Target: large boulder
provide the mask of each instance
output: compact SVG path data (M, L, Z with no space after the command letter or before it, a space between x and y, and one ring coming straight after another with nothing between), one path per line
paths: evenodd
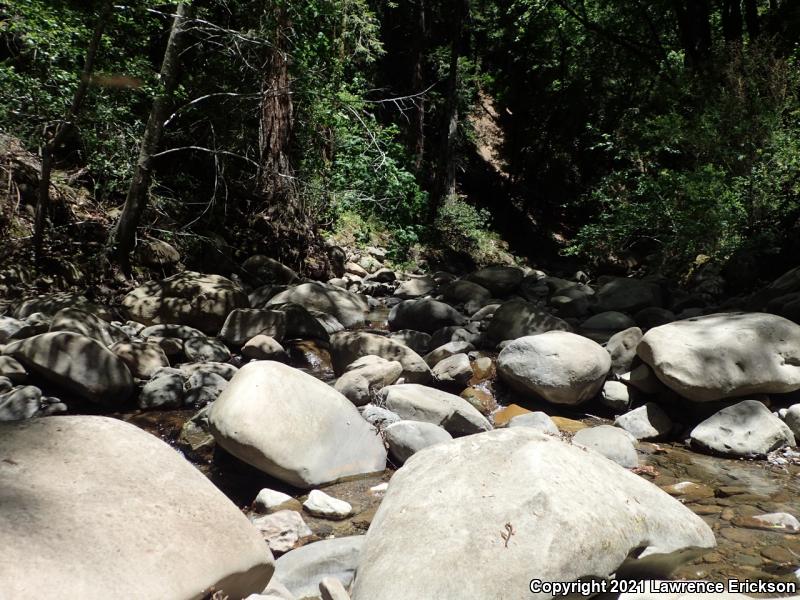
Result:
M359 535L327 539L305 545L290 552L277 559L276 564L275 576L297 599L316 598L319 593L319 582L328 577L336 577L346 588L351 584L358 564L364 536Z
M517 289L525 276L523 271L520 267L501 265L492 265L478 270L468 275L465 279L476 283L487 289L495 296L505 296L511 293Z
M161 347L157 344L149 342L135 341L131 342L120 342L112 346L110 350L126 364L132 375L140 379L150 379L159 369L170 366L168 359Z
M308 282L290 288L272 297L267 303L267 307L277 304L290 303L296 303L308 309L331 314L345 327L352 327L363 325L369 308L367 302L362 296L334 286L330 286L315 282Z
M417 298L431 294L436 289L437 285L436 281L431 276L417 276L400 283L394 293L395 296L402 299L410 299Z
M636 357L637 348L643 336L641 329L637 327L632 327L614 334L605 345L605 347L611 358L612 372L616 374L624 373L630 370Z
M631 313L652 306L663 306L663 295L660 287L657 283L631 278L614 278L600 288L597 294L597 303L598 312L609 311L617 311L625 313Z
M693 401L704 402L761 393L785 393L800 389L800 326L784 318L764 313L720 313L675 322L652 329L645 334L637 349L638 355L652 368L659 380L680 395Z
M626 468L633 468L638 466L638 457L635 445L635 438L625 430L609 425L601 425L593 427L587 427L578 431L572 439L572 444L588 448Z
M409 383L425 383L431 380L432 375L430 369L422 357L405 345L390 338L372 333L358 332L340 332L331 336L331 352L334 370L337 375L344 373L347 367L361 357L371 355L378 356L387 360L400 362L403 367L402 377Z
M757 400L745 400L734 405L724 408L696 426L690 434L692 445L717 453L739 457L747 457L762 456L773 450L785 446L795 446L795 438L789 427L779 418L771 413L767 407Z
M334 384L335 389L344 395L356 406L362 406L368 404L373 398L377 391L386 386L394 384L402 374L403 368L399 362L386 360L376 356L365 356L349 365L347 370Z
M625 430L639 440L648 440L657 439L670 433L673 425L667 414L655 403L650 402L616 418L615 425Z
M125 598L201 598L212 587L235 599L264 589L274 570L273 558L257 530L228 498L178 453L156 437L120 420L94 416L61 416L0 425L0 454L4 459L0 474L3 503L0 524L3 552L0 566L3 594L11 598L42 598L51 597L92 599Z
M209 427L218 444L235 456L269 474L296 487L309 488L353 475L380 471L385 468L386 452L376 431L361 417L353 404L336 390L312 376L278 362L256 361L241 368L209 410Z
M126 401L134 391L133 379L130 371L123 360L94 339L76 333L66 332L51 332L34 336L8 345L2 352L16 359L30 371L39 375L46 380L62 387L90 401L108 406L118 406Z
M298 275L295 271L276 260L263 255L254 255L245 260L242 267L249 279L256 283L267 284L271 283L280 284L292 284L300 279Z
M459 396L417 384L398 384L385 387L379 393L383 406L398 415L403 419L431 423L442 427L450 434L455 436L472 434L490 430L492 426L484 416L468 402Z
M447 431L440 427L431 423L407 420L401 420L386 426L384 433L391 457L399 464L403 463L415 453L434 444L451 441L452 437Z
M550 598L552 594L527 592L530 579L567 582L594 577L605 578L633 562L652 573L666 573L680 561L695 557L699 549L716 545L713 533L703 520L659 488L600 456L525 427L486 433L432 446L415 454L396 472L366 536L352 594L353 600L399 600L414 599L461 600L466 589L473 598Z
M506 340L514 340L522 337L556 330L567 331L571 329L566 322L544 311L536 304L519 300L512 300L501 305L495 312L490 322L486 333L488 338L496 343Z
M122 304L129 317L135 321L149 325L159 323L174 323L192 326L208 334L216 334L232 309L249 307L248 297L238 285L223 276L186 271L157 282L151 281L135 289L124 297Z
M262 334L267 335L278 341L282 340L286 331L286 316L284 312L262 309L236 309L229 313L219 333L219 338L231 347L238 348L257 335Z
M107 323L95 315L79 309L70 307L58 311L54 316L49 329L51 332L60 331L67 331L80 334L94 339L107 347L113 345L113 340L109 332Z
M460 279L452 282L442 288L441 293L448 302L464 304L472 301L482 304L486 304L491 297L491 292L481 285L477 283L464 279Z
M498 356L497 367L499 376L515 389L523 393L530 393L557 404L579 404L595 396L602 387L611 366L611 359L606 350L591 340L568 332L554 331L538 335L523 337L508 344Z
M441 328L453 325L462 325L466 323L466 317L447 304L430 298L415 299L403 301L393 307L388 316L388 322L390 330L412 329L432 333Z

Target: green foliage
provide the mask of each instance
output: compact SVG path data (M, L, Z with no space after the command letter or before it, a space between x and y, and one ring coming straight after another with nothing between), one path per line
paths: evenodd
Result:
M147 12L146 8L157 3L149 1L132 6L116 7L101 43L92 84L76 124L76 134L67 141L67 157L75 164L88 167L89 174L96 183L96 195L101 197L124 190L137 143L141 133L158 67L150 61L152 41L162 30L166 17ZM6 40L9 53L0 63L0 129L21 138L32 150L41 145L44 126L63 118L69 107L83 67L86 49L101 8L100 2L75 3L64 0L27 0L21 3L12 3L6 19L0 21L0 35Z
M599 208L597 219L582 228L570 250L598 257L639 251L656 254L663 262L675 266L689 264L698 253L723 258L742 247L767 248L780 243L789 219L797 217L799 209L797 167L800 160L800 98L797 91L800 80L792 62L774 58L766 48L750 47L720 67L717 78L697 77L688 72L677 87L660 87L656 91L659 100L646 111L632 109L615 132L601 137L600 145L616 167L593 188L583 201Z

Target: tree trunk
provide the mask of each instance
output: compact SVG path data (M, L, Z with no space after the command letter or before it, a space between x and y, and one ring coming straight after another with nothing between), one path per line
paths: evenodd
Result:
M58 123L52 137L47 139L48 134L45 129L45 140L41 150L42 156L34 224L33 241L35 260L38 265L42 257L45 221L50 208L50 186L53 162L55 153L72 127L80 111L93 73L95 60L103 33L111 16L114 4L109 0L103 6L94 28L78 84L69 109L64 119Z
M702 65L710 56L712 44L710 20L710 11L709 0L673 0L673 7L676 17L680 37L685 53L685 60L687 65L696 67Z
M278 12L273 44L270 48L262 82L262 97L260 109L260 127L259 134L260 168L258 183L259 191L265 195L270 204L282 203L292 203L295 197L289 153L293 126L293 107L290 84L288 56L284 47L285 31L289 24L285 11L282 7Z
M325 277L329 269L328 259L312 218L305 209L302 195L295 184L294 173L291 160L294 121L289 54L285 44L291 24L285 9L279 4L274 15L275 27L272 37L274 41L269 50L262 81L259 134L260 167L257 182L257 195L265 201L264 210L254 216L262 219L266 227L264 234L270 241L272 255L295 269L321 277Z
M180 55L183 49L183 41L187 22L191 17L191 8L189 4L181 2L177 7L160 70L160 77L162 88L154 100L141 143L137 161L121 215L111 234L110 245L120 266L127 272L130 267L130 254L135 245L136 233L143 213L147 205L149 188L152 178L152 156L157 152L162 140L164 121L168 117L170 101L177 87L180 63Z
M751 41L758 37L760 30L760 22L758 12L757 0L744 0L745 20L749 37Z
M455 156L459 117L458 110L458 85L459 81L458 64L462 39L463 25L468 13L468 0L455 0L454 15L453 20L446 102L444 114L444 127L436 183L430 205L430 222L434 220L446 199L454 195L456 191L456 184L455 171L456 165Z
M727 43L732 44L740 44L742 40L742 23L741 0L723 0L721 17L722 23L723 35Z
M425 48L427 41L427 29L425 0L416 0L414 13L415 29L418 31L411 33L414 40L414 55L411 86L412 93L417 94L423 91L424 79ZM425 96L420 96L415 99L416 109L413 115L411 128L414 163L414 169L416 173L420 173L423 165L425 149L425 123L426 101Z

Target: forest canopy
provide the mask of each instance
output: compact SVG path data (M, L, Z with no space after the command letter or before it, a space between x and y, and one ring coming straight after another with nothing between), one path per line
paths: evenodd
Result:
M516 256L577 256L601 269L653 268L682 274L700 256L722 261L743 256L777 273L798 249L800 126L800 6L788 0L510 0L506 1L252 0L143 1L119 4L98 0L7 0L0 4L0 132L19 143L39 160L27 182L6 191L0 221L7 241L2 260L57 254L65 239L82 240L81 252L128 268L139 240L152 236L174 243L191 255L204 256L207 244L232 243L243 257L260 251L310 273L326 270L325 236L344 235L358 244L383 235L396 262L410 260L419 246L436 246L483 263L497 260L505 238Z

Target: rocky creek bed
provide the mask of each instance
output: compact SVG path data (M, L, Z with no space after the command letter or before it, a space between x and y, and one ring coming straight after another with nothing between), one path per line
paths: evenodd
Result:
M220 276L186 272L136 288L117 306L97 306L75 293L9 300L0 321L0 497L7 508L0 516L0 534L9 542L0 577L15 597L30 597L42 589L41 572L62 578L66 597L211 597L381 599L412 598L502 598L549 597L527 591L528 580L626 576L717 581L733 578L797 584L800 565L800 459L795 436L800 435L800 326L793 311L800 293L800 271L795 271L745 297L721 299L706 279L698 290L681 289L659 279L555 277L533 270L498 265L469 274L399 274L382 267L379 253L348 262L341 278L325 283L307 281L263 256L245 262L253 278L239 284Z

